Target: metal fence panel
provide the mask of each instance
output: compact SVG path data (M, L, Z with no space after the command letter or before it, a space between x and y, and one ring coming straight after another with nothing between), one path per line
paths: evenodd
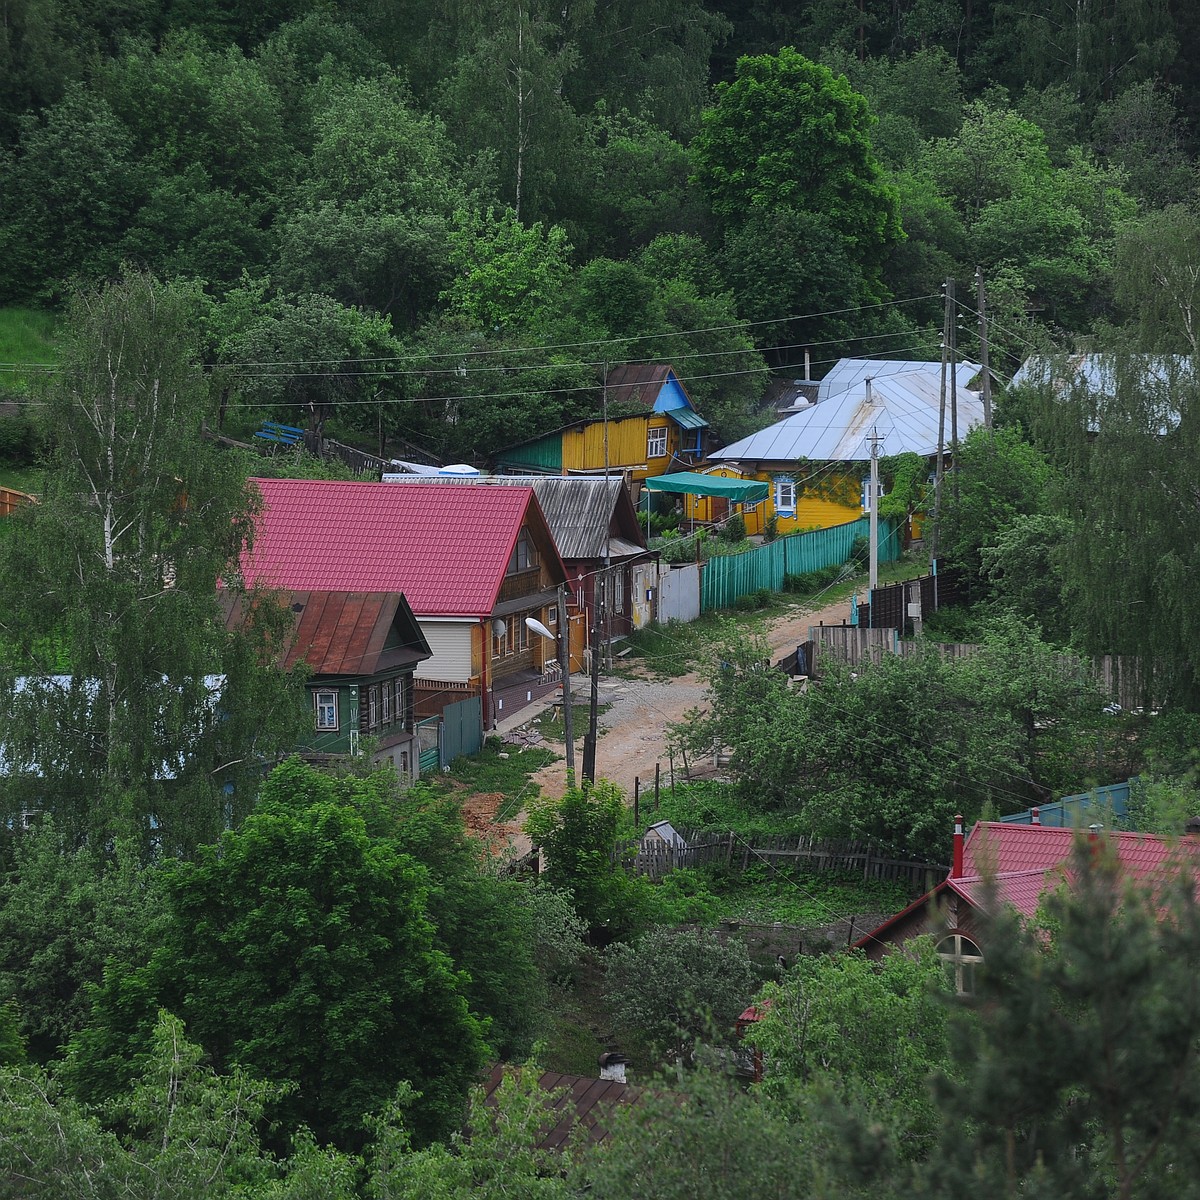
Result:
M446 766L458 757L477 753L483 746L482 706L479 696L473 696L458 702L447 705L443 711L442 766Z

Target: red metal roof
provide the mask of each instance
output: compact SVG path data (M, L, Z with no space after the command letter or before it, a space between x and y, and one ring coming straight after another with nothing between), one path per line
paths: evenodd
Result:
M1064 877L1077 829L995 822L977 822L965 843L962 877L948 879L946 884L978 908L987 894L985 876L992 876L998 898L1029 917L1035 913L1041 896L1058 885ZM1192 838L1167 840L1158 835L1105 831L1107 842L1115 852L1126 880L1153 886L1166 880L1183 861L1200 868L1200 840Z
M242 554L242 571L248 586L257 583L290 591L402 592L416 615L484 617L492 611L525 514L531 507L542 520L532 488L485 488L449 485L435 488L393 483L271 479L254 479L263 498L252 549Z

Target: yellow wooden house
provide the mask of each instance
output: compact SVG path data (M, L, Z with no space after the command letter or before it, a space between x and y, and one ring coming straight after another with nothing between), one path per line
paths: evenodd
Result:
M695 468L708 451L708 424L695 410L680 380L668 364L626 364L610 370L604 387L603 406L609 417L582 421L503 450L496 456L496 468L503 473L568 475L619 474L626 478L636 499L642 479Z
M772 515L779 535L829 527L859 519L867 508L866 485L873 439L882 458L913 452L929 459L931 473L935 468L939 443L941 362L844 359L821 382L817 402L710 455L710 467L740 478L764 481L772 485L768 499L744 514L748 534L761 533ZM981 394L969 386L978 379L980 368L970 362L957 365L956 404L959 437L984 420ZM948 445L949 424L942 431L943 450Z

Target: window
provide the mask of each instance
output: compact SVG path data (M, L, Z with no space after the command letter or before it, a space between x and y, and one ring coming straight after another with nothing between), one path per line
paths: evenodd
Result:
M786 478L780 478L775 480L775 489L774 504L777 512L789 514L794 514L796 507L796 485L794 480Z
M386 725L390 724L392 719L392 705L393 691L391 683L389 682L382 685L382 723Z
M624 609L624 577L622 571L618 570L612 574L612 585L611 589L612 597L612 608L615 613L623 613Z
M974 993L974 974L976 966L984 961L979 947L970 939L960 934L953 934L945 937L937 944L936 951L939 957L945 965L958 995L969 995Z
M316 721L316 729L321 730L335 731L339 729L338 718L337 693L333 691L318 691L315 695Z
M660 428L652 428L648 429L647 458L664 457L667 453L667 430L664 426Z
M398 677L393 681L394 695L394 717L397 722L403 724L407 719L403 677Z
M527 529L522 527L510 558L506 573L511 574L534 568L538 565L538 558L536 548Z
M368 687L368 728L373 729L377 727L379 723L379 711L380 689L378 685Z
M522 616L510 618L509 644L511 653L521 653L528 648L529 631Z

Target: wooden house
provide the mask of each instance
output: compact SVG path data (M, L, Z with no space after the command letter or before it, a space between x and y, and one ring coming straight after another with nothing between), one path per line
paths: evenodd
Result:
M260 479L254 481L262 497L253 544L242 553L244 581L290 591L400 592L406 597L431 652L413 671L417 716L437 715L456 702L479 699L478 719L486 729L557 682L555 646L531 633L525 623L530 616L554 627L558 585L566 583L566 572L532 487L483 488L467 483L429 487L422 484Z
M293 618L292 632L281 649L280 664L286 671L304 662L310 673L306 682L311 718L310 732L299 748L309 760L324 761L331 757L358 753L364 739L369 739L376 762L390 761L404 776L416 777L419 772L419 749L416 736L413 673L432 653L405 597L400 593L292 592L280 596ZM228 629L238 626L243 618L243 595L223 592L220 597Z
M854 943L874 959L926 932L936 934L938 954L952 971L959 991L971 991L973 970L987 954L983 918L988 904L1011 904L1024 918L1033 918L1043 897L1068 879L1067 870L1076 837L1081 832L1070 828L1000 822L977 822L966 839L960 817L954 829L952 866L948 876L930 892ZM1184 865L1194 873L1200 866L1200 837L1188 836L1180 840L1135 832L1094 832L1084 836L1105 837L1115 853L1124 877L1134 882L1155 884Z
M910 362L895 360L842 359L819 384L816 404L806 404L771 426L710 454L710 463L733 469L739 477L769 482L770 496L745 514L748 534L762 533L773 515L779 534L843 525L862 516L865 510L865 479L869 469L873 434L878 436L878 455L883 458L913 451L929 460L931 473L935 468L942 423L940 401L941 362ZM981 393L971 389L981 370L972 363L959 363L956 372L958 438L984 420ZM951 418L947 407L942 440L944 454L951 441Z
M607 376L605 406L609 418L581 421L508 448L496 455L497 470L510 474L574 475L611 473L627 480L636 503L641 479L691 468L704 459L706 451L708 423L696 412L686 391L671 366L660 364L629 364L612 369Z
M620 638L654 621L658 552L650 550L630 496L620 477L479 475L468 480L433 475L420 478L419 483L430 486L451 483L509 487L532 487L569 577L572 670L583 669L583 651L590 643L596 603L601 602L605 616L599 633L605 642Z

